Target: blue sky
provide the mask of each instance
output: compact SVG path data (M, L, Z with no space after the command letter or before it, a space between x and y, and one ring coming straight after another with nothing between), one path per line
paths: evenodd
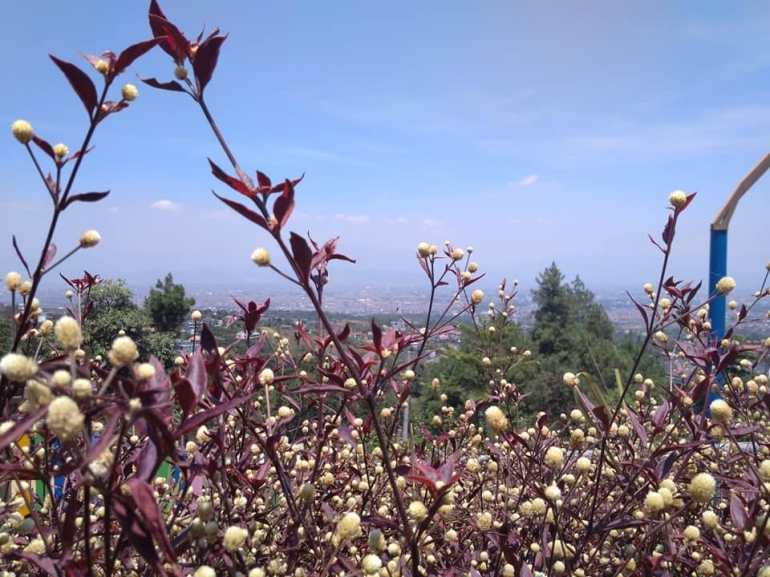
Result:
M634 289L656 278L660 257L645 235L658 236L666 217L667 194L677 188L700 193L681 223L672 271L680 277L699 279L707 274L709 224L739 179L767 152L770 127L770 4L755 2L553 2L549 1L299 2L217 2L165 0L161 7L190 36L217 25L230 34L206 99L244 169L260 169L276 180L306 173L290 228L322 240L340 234L340 250L359 261L358 265L333 264L332 278L398 283L420 278L413 251L419 242L475 247L475 257L494 283L504 275L528 283L554 259L570 278L579 273L593 289L609 285ZM76 190L113 190L107 201L65 212L56 240L62 251L75 243L82 230L97 228L104 239L96 249L81 252L62 267L63 274L76 277L83 269L144 284L171 271L182 281L254 282L274 278L248 261L251 250L271 240L212 197L211 188L236 198L209 173L206 157L228 166L191 99L139 85L140 96L132 106L101 125ZM96 54L150 37L145 2L37 1L0 4L0 45L4 80L0 96L0 124L7 127L17 118L27 118L43 138L75 147L84 135L86 114L47 53L85 65L78 52ZM20 270L11 245L12 232L30 255L38 251L51 208L25 153L7 130L0 137L0 269ZM770 198L770 174L742 200L731 225L729 270L743 286L758 284L770 255L767 233ZM170 80L174 65L158 49L137 62L115 87L143 76Z

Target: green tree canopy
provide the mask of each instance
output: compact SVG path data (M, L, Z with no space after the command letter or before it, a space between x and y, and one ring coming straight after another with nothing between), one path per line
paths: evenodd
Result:
M172 367L176 355L173 336L165 336L156 332L152 327L152 318L134 302L132 291L127 287L123 279L105 279L90 290L90 300L93 304L92 311L83 324L84 348L94 357L101 355L105 358L112 343L122 332L137 342L141 360L146 360L152 355L167 367Z
M152 319L153 324L157 331L165 333L178 331L180 327L188 317L191 307L195 304L195 300L186 296L184 285L174 283L172 274L168 273L163 281L159 280L146 298L144 304Z
M600 385L609 399L617 399L615 371L619 370L624 379L632 369L635 356L642 342L629 336L621 340L616 338L613 323L602 306L595 301L595 296L578 276L571 284L567 282L555 262L537 277L537 286L532 292L533 300L538 306L530 332L538 370L527 379L524 389L527 394L523 410L530 412L544 410L553 414L575 405L573 391L563 383L564 372L586 372L592 375ZM664 373L662 366L651 353L643 357L639 370L646 370L651 378L661 378Z
M641 340L629 335L618 337L608 315L579 277L569 284L556 264L552 264L537 277L537 287L531 292L536 308L533 325L525 332L519 324L509 323L495 352L490 347L491 339L483 320L478 330L463 326L463 341L458 349L441 349L441 359L426 363L416 395L417 414L427 425L441 410L441 393L447 396L446 404L459 409L467 398L481 398L487 393L489 380L504 378L515 384L524 396L520 406L520 416L530 416L540 411L558 414L576 406L573 390L564 384L563 377L565 372L590 373L610 403L618 398L615 370L619 371L623 379L628 378L642 344ZM511 346L532 351L531 361L518 364L507 374L490 373L490 368L496 369ZM665 375L663 364L649 351L635 370L654 380L661 380ZM432 378L439 378L441 383L437 392L430 389ZM484 356L493 357L488 367L483 361Z

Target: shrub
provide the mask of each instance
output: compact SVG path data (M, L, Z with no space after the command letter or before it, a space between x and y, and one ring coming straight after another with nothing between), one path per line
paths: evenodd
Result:
M40 258L32 270L18 253L30 281L13 272L5 278L15 314L11 349L0 361L0 484L0 561L6 574L135 575L412 575L447 574L480 575L763 574L769 546L770 440L768 378L756 370L769 345L740 343L736 331L756 303L768 294L763 283L753 304L736 309L735 326L716 344L709 331L708 299L696 304L698 288L666 276L676 225L695 195L672 194L671 211L659 247L664 258L659 282L637 306L647 325L644 347L657 347L669 361L671 377L656 382L630 371L618 403L609 404L587 374L566 374L562 386L573 389L576 408L517 425L518 387L507 375L530 354L515 349L488 359L494 371L483 400L468 400L461 411L447 410L433 432L425 430L419 439L400 424L427 343L467 312L485 334L504 338L507 315L476 322L484 296L475 285L482 276L461 249L419 244L416 256L427 277L431 299L425 322L402 333L371 324L372 340L362 345L349 344L350 328L334 326L324 311L322 299L331 260L352 260L337 251L337 238L322 244L287 231L300 178L275 184L259 171L255 182L237 163L203 98L225 39L219 32L190 42L152 1L149 13L154 39L88 60L105 85L98 93L89 75L68 62L53 58L87 108L90 121L82 146L73 154L38 137L28 122L13 123L12 132L36 161L41 150L55 168L55 177L43 177L54 208ZM144 358L130 335L117 336L100 360L79 346L89 313L81 297L96 283L94 276L68 281L78 296L58 331L51 321L40 323L41 303L34 297L42 279L58 265L51 243L61 211L75 203L100 201L107 193L70 194L97 127L136 98L136 88L124 85L119 101L106 100L118 74L156 45L173 57L176 81L145 80L146 85L187 94L201 108L235 172L235 177L211 162L213 176L250 200L250 207L218 194L217 198L261 229L273 248L255 250L253 260L301 288L315 306L322 330L312 335L299 323L293 336L258 329L270 301L239 303L249 348L243 355L219 343L203 323L199 350L182 357L169 373L155 357ZM741 373L725 380L720 401L710 398L740 355ZM96 245L100 236L89 230L71 252ZM284 254L290 268L281 271L269 258L270 249ZM436 293L450 291L449 306L438 307ZM731 278L717 285L720 295L735 285ZM514 293L503 284L500 297L507 303Z

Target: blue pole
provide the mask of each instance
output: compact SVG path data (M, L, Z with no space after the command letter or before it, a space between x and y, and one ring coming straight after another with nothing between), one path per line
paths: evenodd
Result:
M727 245L728 233L727 229L716 229L712 227L710 237L709 297L716 297L710 304L709 315L712 327L712 333L719 345L726 331L726 307L725 296L717 295L716 288L717 282L727 274Z
M716 283L727 274L727 248L728 232L727 228L716 228L712 227L710 233L710 256L709 279L709 296L714 298L710 305L709 314L711 322L711 333L719 347L726 331L726 299L724 295L719 295L716 290ZM719 393L709 391L707 398L708 407L713 399L722 397ZM720 389L724 386L723 374L718 374L717 379Z

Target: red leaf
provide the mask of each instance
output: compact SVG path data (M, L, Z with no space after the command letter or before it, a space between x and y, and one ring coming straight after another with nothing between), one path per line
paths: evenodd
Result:
M78 194L68 197L62 206L62 210L66 209L69 205L75 202L96 202L108 196L110 190L102 192L94 192Z
M304 238L293 232L290 233L290 244L292 248L292 252L296 269L303 281L307 282L311 268L312 252L307 242Z
M218 31L211 35L202 43L198 47L193 62L193 68L197 82L199 93L203 93L204 89L210 80L216 67L221 46L226 39L227 35L221 36L215 35Z
M378 352L380 352L382 343L382 332L381 328L377 324L373 317L371 324L371 326L373 337L373 343Z
M207 421L225 412L246 402L251 397L247 396L233 398L221 404L212 407L204 411L197 413L192 417L181 424L175 433L176 438L180 438L186 433L197 428Z
M98 99L96 89L90 77L78 67L73 64L59 59L52 55L48 55L65 75L82 102L91 117L97 105Z
M192 411L197 404L198 399L193 389L191 382L186 378L182 378L174 384L177 400L183 412L182 419L184 420Z
M258 184L260 188L272 188L272 183L269 177L265 174L258 170L256 172Z
M33 142L44 152L53 159L55 159L55 155L52 147L48 142L41 138L36 135L33 135Z
M181 64L189 54L190 50L190 44L182 32L172 23L168 21L155 0L152 0L149 12L149 20L151 29L154 37L160 39L160 47L174 59L175 63Z
M669 217L662 233L662 237L663 241L666 245L670 245L674 238L675 232L674 222L674 218L673 214L669 214Z
M143 41L132 45L123 50L118 57L113 70L113 76L116 76L120 74L138 58L156 46L164 38L160 37L157 37L150 40Z
M750 524L750 520L745 508L738 496L731 492L730 495L730 512L733 525L737 530L742 531L747 530Z
M137 508L141 513L143 520L168 559L172 561L176 561L176 556L170 542L161 510L156 500L152 489L147 482L137 478L131 478L126 481L126 485L131 489L131 498L136 504Z
M206 323L204 323L200 335L200 344L203 350L205 350L213 357L218 357L219 355L217 343L214 335Z
M93 146L83 151L79 150L71 155L70 156L67 160L67 162L78 159L82 154L84 156L90 152L95 148Z
M669 415L671 406L668 400L664 400L662 404L658 407L653 415L652 421L656 428L656 429L661 430Z
M253 198L255 192L250 189L240 180L227 174L210 159L208 159L212 172L215 177L229 186L238 192L250 198Z
M649 241L650 240L661 252L665 252L665 248L664 250L657 241L656 242L652 236L648 234Z
M234 210L249 220L264 229L269 230L267 223L263 217L250 209L241 204L221 196L212 191L217 198Z
M295 203L294 200L294 188L289 180L287 179L284 185L284 192L274 201L273 210L281 228L285 225L293 211Z
M697 193L693 193L689 195L688 194L686 202L681 206L677 208L677 211L680 212L684 211L689 205L695 197Z
M200 351L197 351L190 356L185 377L190 381L195 398L196 404L199 401L206 389L207 381L207 375L204 362L202 357Z
M148 481L154 477L158 467L159 463L157 446L151 441L149 440L142 448L136 458L135 464L137 468L135 475L139 478L145 481Z
M154 78L150 78L146 79L140 77L139 80L144 83L152 87L156 88L170 91L183 92L188 92L181 84L174 80L167 82L160 82Z
M337 336L340 341L343 341L347 339L351 331L350 326L347 322L342 331L339 332Z

